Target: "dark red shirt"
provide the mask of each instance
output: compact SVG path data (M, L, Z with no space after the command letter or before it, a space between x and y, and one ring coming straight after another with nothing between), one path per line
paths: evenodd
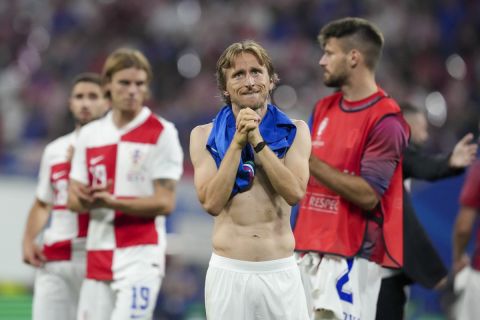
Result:
M463 206L469 207L477 209L477 213L480 208L480 160L476 160L469 170L464 184L462 190L460 198L460 204ZM472 267L477 270L480 270L480 229L477 229L474 250L471 261L472 261Z

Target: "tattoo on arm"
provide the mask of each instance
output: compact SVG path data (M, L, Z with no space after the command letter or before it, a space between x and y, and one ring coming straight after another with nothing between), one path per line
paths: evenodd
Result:
M171 179L157 179L159 180L155 180L155 184L156 184L170 191L175 191L176 183L176 181Z

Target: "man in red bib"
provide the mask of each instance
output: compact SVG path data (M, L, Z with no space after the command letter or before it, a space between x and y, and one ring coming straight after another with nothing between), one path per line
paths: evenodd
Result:
M396 268L402 267L402 185L401 168L402 154L408 140L408 126L403 119L397 103L378 86L375 80L375 69L383 48L383 37L380 31L368 21L358 18L345 18L328 23L320 32L319 39L324 52L319 64L324 70L324 83L329 87L338 88L337 92L320 100L315 107L310 120L312 143L310 166L311 175L306 195L300 205L294 231L299 264L303 274L304 285L313 319L374 319L381 278L381 266Z

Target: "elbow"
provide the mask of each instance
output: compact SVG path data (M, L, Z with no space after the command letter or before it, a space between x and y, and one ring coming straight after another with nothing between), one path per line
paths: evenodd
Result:
M160 215L169 216L175 209L175 205L168 205L160 208L158 209L160 210L156 211L160 213Z
M469 239L471 235L471 228L467 226L462 226L458 227L457 225L457 228L455 230L454 235L456 239Z
M298 190L292 190L293 192L286 197L285 198L286 202L292 207L296 205L302 200L305 195L306 191L306 188L300 188L300 187L296 189Z
M173 198L174 199L168 198L170 199L165 199L165 201L160 202L155 210L154 210L157 215L161 215L166 216L170 215L175 209L176 205L175 199Z
M78 204L69 196L67 200L67 204L66 205L69 210L75 212L80 212L82 208L79 208Z
M359 204L360 208L366 211L371 211L375 209L378 205L380 201L376 195L375 194L370 196L364 197L363 201Z
M219 200L212 197L207 197L205 192L203 192L198 194L198 198L201 204L203 209L209 214L213 216L218 216L221 212L225 206L225 203L222 204Z
M215 203L205 201L202 204L203 209L209 214L213 216L218 216L221 212L223 208L222 209L219 205L213 204Z
M301 198L293 198L293 197L290 199L286 199L286 201L288 204L288 205L292 207L296 205L300 202Z

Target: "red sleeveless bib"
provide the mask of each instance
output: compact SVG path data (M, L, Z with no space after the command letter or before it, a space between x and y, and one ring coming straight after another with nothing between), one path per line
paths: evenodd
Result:
M367 105L354 111L344 110L340 107L342 96L339 92L319 101L316 105L312 120L312 154L342 172L354 175L359 175L361 162L368 136L377 123L387 115L396 114L400 112L398 105L381 90ZM311 176L308 185L306 195L300 204L297 220L294 232L297 251L314 251L352 257L358 254L364 241L367 222L367 215L358 207L345 200ZM402 175L400 162L391 178L390 185L380 201L380 208L383 218L383 233L386 249L383 255L382 262L383 266L399 267L403 264Z

